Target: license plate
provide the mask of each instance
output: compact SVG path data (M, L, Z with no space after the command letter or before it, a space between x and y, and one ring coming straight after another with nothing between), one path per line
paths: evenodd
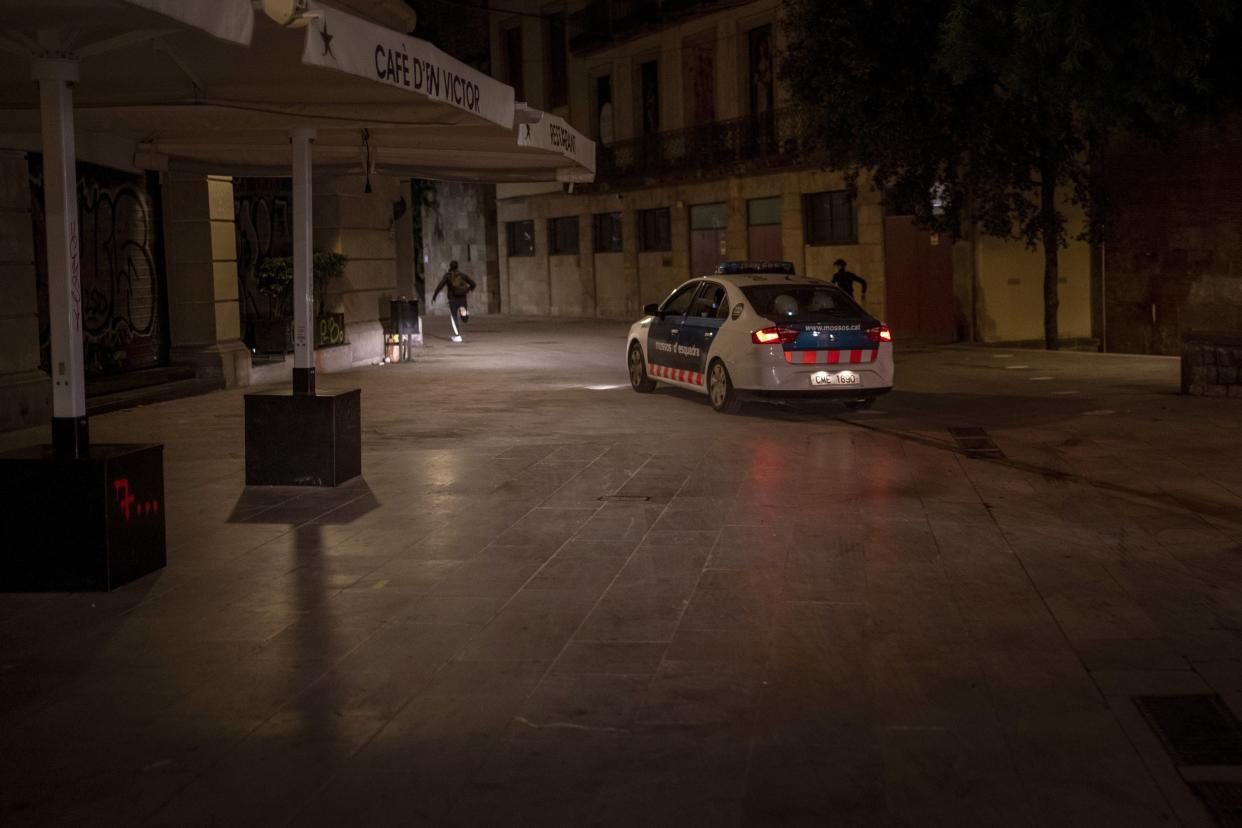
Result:
M861 378L858 374L851 371L842 371L833 373L822 371L811 374L811 384L815 386L840 385L861 385Z

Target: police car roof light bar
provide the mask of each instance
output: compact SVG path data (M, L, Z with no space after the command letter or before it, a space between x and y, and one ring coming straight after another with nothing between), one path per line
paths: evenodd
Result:
M715 273L719 275L742 274L771 274L791 276L795 274L795 269L793 263L789 261L761 261L735 260L718 263Z

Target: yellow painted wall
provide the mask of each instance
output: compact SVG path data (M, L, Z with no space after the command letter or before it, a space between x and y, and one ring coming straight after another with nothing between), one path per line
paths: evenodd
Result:
M883 319L885 291L882 207L879 196L865 180L860 182L856 206L857 243L846 245L808 245L803 237L803 194L844 189L844 180L839 172L805 170L653 187L616 194L579 194L557 193L497 199L503 312L522 314L633 318L644 304L662 301L674 287L696 274L689 273L689 208L695 204L726 203L729 220L726 235L729 258L747 259L746 201L753 198L782 197L782 236L785 258L794 262L799 272L824 279L831 278L834 259L845 258L850 269L869 280L869 291L863 306ZM638 211L661 207L670 209L671 251L638 252ZM580 215L579 256L547 256L546 218ZM623 252L592 255L591 214L620 211L623 219ZM536 256L508 258L504 236L506 222L528 219L535 220Z
M1031 250L1021 241L979 236L974 245L976 328L978 337L985 342L1038 341L1043 339L1043 306L1044 254L1042 244ZM1091 336L1091 308L1090 247L1086 241L1071 240L1059 253L1059 333L1062 338L1086 338ZM1068 232L1073 237L1083 227L1083 210L1065 202Z

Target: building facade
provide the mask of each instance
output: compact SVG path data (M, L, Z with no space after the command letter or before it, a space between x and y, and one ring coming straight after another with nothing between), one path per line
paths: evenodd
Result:
M256 271L261 259L291 252L289 179L256 180L181 171L124 139L79 134L77 144L77 184L82 282L83 328L88 410L108 395L150 385L191 384L197 389L287 381L293 368L286 344L261 338L265 326L283 332L282 310L258 289ZM381 361L384 327L392 298L416 296L413 193L410 182L377 176L316 175L313 183L314 249L347 256L344 273L322 297L317 368L328 372ZM50 360L40 143L37 135L0 135L0 430L47 423L51 410ZM409 30L414 16L404 0L353 0L344 5L390 27Z
M943 239L920 230L863 179L851 195L840 173L813 165L807 159L805 121L776 76L784 39L779 1L654 3L649 0L594 0L557 5L516 1L490 16L493 73L535 106L558 113L597 142L598 175L591 187L498 185L497 231L502 309L512 313L619 318L635 317L645 303L661 301L681 280L708 272L723 259L786 259L804 273L828 277L837 258L869 282L863 305L910 340L1038 341L1042 339L1042 252L1016 242L965 234L964 239ZM1075 241L1061 254L1061 328L1066 339L1092 337L1090 254L1085 242Z

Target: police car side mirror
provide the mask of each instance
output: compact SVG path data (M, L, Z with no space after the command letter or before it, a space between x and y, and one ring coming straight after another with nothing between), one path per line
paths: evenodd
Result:
M646 304L643 309L643 315L663 318L663 315L660 311L659 304Z

